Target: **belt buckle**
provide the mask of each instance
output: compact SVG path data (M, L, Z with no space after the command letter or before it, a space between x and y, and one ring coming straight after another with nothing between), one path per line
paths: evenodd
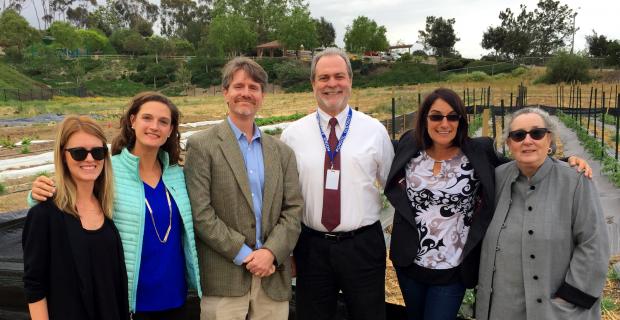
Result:
M328 240L333 240L338 241L340 240L340 236L336 234L330 233L324 233L324 238Z

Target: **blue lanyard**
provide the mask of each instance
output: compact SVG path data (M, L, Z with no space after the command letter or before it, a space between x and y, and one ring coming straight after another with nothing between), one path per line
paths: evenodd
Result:
M345 127L343 132L336 146L335 150L332 151L329 145L328 140L320 124L320 117L318 109L316 115L316 116L320 131L324 144L327 153L330 159L331 165L333 169L334 160L337 154L340 150L343 143L348 133L352 116L352 110L349 106L349 111L345 123Z

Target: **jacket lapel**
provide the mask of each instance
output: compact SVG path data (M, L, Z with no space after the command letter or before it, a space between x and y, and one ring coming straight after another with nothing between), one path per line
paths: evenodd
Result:
M237 182L250 208L253 208L253 203L251 197L251 193L244 160L237 139L234 134L227 121L224 121L217 127L218 131L218 135L221 141L220 144L223 154L230 167Z
M80 221L69 214L63 213L65 225L67 233L68 241L70 245L72 253L73 261L75 265L81 293L82 297L82 301L90 319L94 319L94 307L90 260L88 256L88 248L82 232L82 227Z
M494 185L494 169L488 159L484 150L479 150L472 140L467 140L463 145L462 150L474 168L474 171L480 182L478 193L480 200L480 207L475 209L467 240L462 255L467 256L470 252L482 239L493 215L493 197L495 190L492 190Z
M410 161L412 157L419 152L419 148L413 143L413 139L409 134L401 139L396 155L390 170L386 184L387 188L385 190L386 195L399 214L414 227L416 227L413 210L407 196L406 191L401 184L401 179L404 178L404 172L406 164Z

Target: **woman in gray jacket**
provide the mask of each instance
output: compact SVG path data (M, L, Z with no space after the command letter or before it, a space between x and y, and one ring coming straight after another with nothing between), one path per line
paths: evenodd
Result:
M601 319L599 298L605 283L609 254L608 238L598 194L592 182L563 163L549 157L553 152L556 127L546 112L539 109L527 108L515 112L507 127L506 142L515 160L496 168L496 210L483 241L477 294L476 315L478 319Z

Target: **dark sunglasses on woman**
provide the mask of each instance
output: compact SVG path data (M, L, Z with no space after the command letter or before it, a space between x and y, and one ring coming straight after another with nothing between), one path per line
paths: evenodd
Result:
M536 140L540 140L545 137L546 134L552 132L546 128L535 128L529 131L526 131L522 129L516 130L509 132L508 137L512 139L512 140L516 142L520 142L524 140L528 134L529 134L532 139Z
M444 117L448 120L448 121L453 122L459 121L460 117L460 115L456 114L450 114L446 115L438 114L429 114L428 116L429 120L436 122L438 122L442 121Z
M66 152L67 150L75 161L82 161L86 159L89 153L91 154L94 160L102 160L106 157L108 150L107 146L103 146L101 147L95 147L89 150L83 147L78 147L65 149Z

